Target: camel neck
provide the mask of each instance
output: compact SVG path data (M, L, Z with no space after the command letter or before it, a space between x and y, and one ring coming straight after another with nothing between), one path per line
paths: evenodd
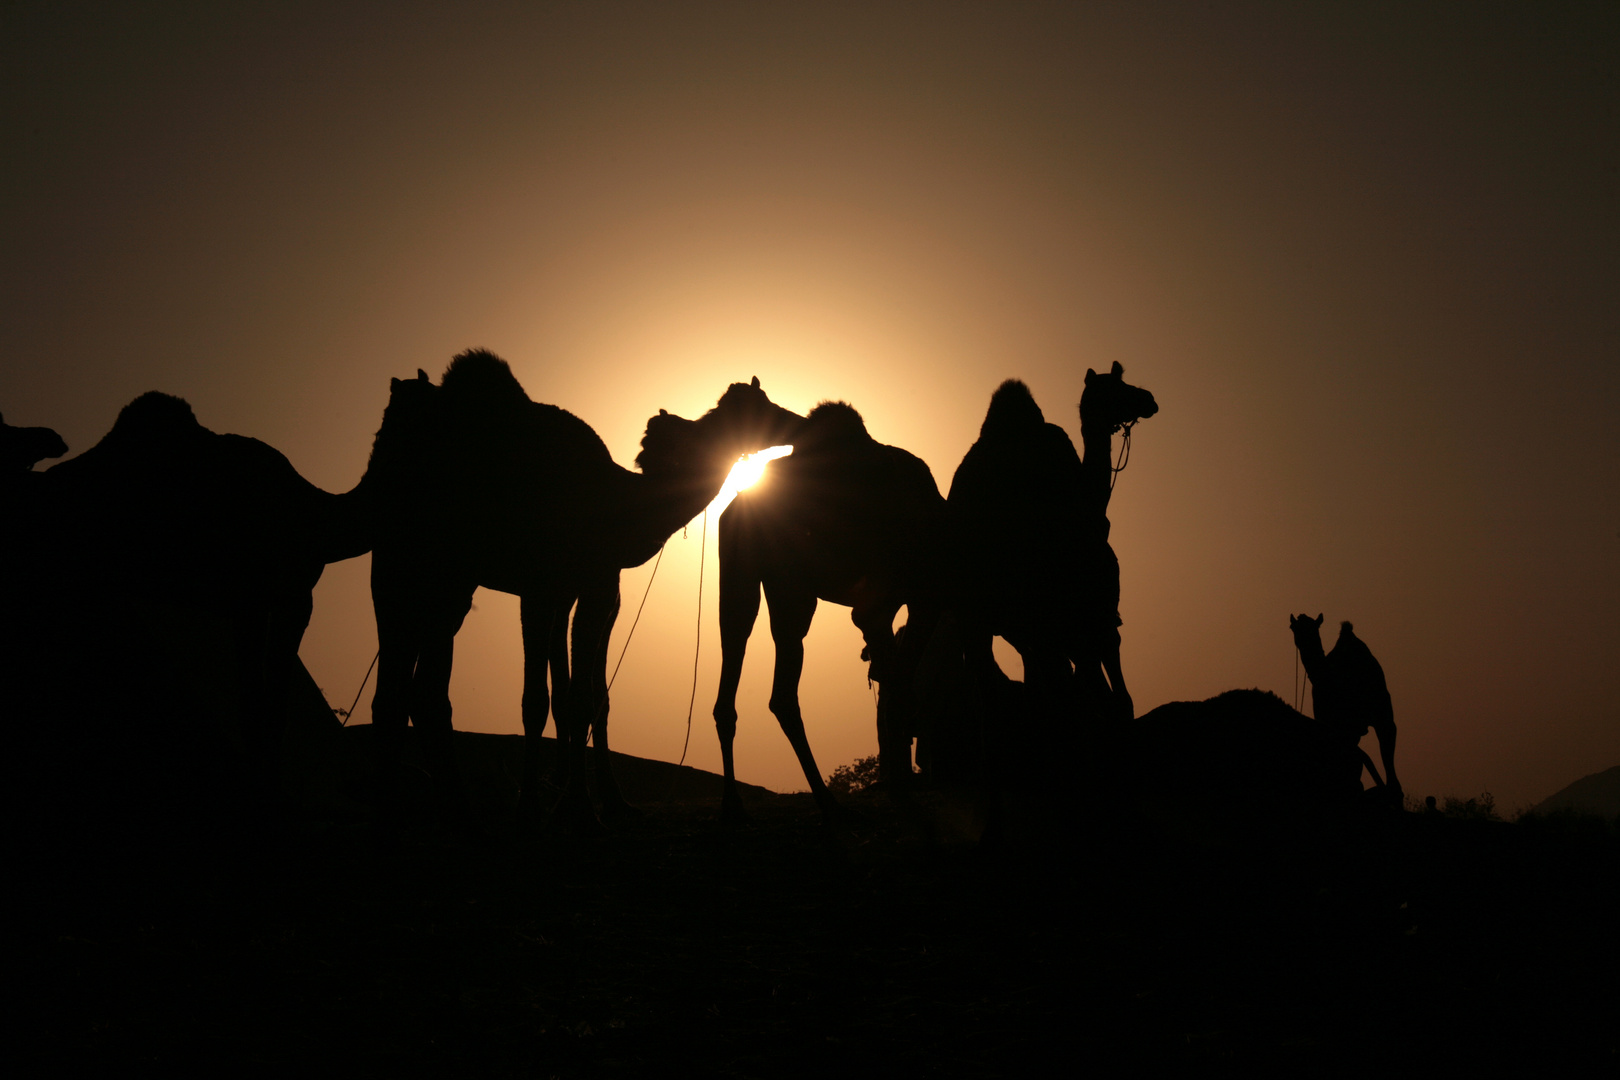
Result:
M1313 682L1318 682L1325 656L1320 641L1308 638L1302 642L1296 641L1302 664Z
M656 533L656 542L660 543L702 511L720 491L733 464L717 444L723 433L712 415L692 421L670 416L656 448L649 444L642 458L642 470L635 484L640 507L635 516L647 526L648 539Z
M1087 423L1082 411L1082 469L1087 497L1097 506L1106 509L1111 495L1112 467L1112 434L1110 425L1095 422Z

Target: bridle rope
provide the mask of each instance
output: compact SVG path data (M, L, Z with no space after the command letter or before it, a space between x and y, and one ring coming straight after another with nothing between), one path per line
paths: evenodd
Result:
M1132 429L1139 420L1132 420L1115 425L1110 434L1120 433L1122 437L1122 444L1118 464L1110 466L1111 472L1109 490L1111 495L1119 475L1126 467L1130 457Z

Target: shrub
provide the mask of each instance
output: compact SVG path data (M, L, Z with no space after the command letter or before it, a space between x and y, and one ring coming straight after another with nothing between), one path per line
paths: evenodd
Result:
M858 792L870 786L879 779L879 768L878 757L874 755L856 760L853 764L838 767L827 779L827 786L834 795L845 796Z
M1503 820L1496 814L1494 796L1489 792L1485 792L1477 797L1464 800L1455 796L1446 796L1441 805L1441 810L1447 817L1469 819L1493 820L1498 821Z

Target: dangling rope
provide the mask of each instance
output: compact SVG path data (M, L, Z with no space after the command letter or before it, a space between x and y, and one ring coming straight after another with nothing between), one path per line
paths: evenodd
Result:
M657 559L640 603L618 660L616 664L612 675L608 681L605 693L611 690L620 668L645 606L650 590L655 579L667 544L667 538L665 544L660 547Z
M346 727L348 721L351 717L366 684L380 657L380 648L379 648L361 683L349 710L345 712L341 726Z

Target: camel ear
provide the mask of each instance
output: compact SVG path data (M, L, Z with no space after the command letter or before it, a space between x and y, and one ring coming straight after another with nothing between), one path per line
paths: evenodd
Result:
M659 416L668 416L667 410L661 408L659 411Z
M391 378L391 392L398 389L402 384L398 378Z
M1085 379L1086 385L1089 385L1094 378L1096 374L1094 370L1089 367L1086 372Z
M1112 363L1111 374L1117 377L1122 375L1124 370L1121 363L1117 361Z
M1317 628L1319 629L1323 622L1323 615L1319 613L1313 621Z
M752 378L751 385L752 389L759 389L760 385L757 375Z
M430 382L429 377L425 372L425 371L419 368L418 371L418 381L423 382Z

